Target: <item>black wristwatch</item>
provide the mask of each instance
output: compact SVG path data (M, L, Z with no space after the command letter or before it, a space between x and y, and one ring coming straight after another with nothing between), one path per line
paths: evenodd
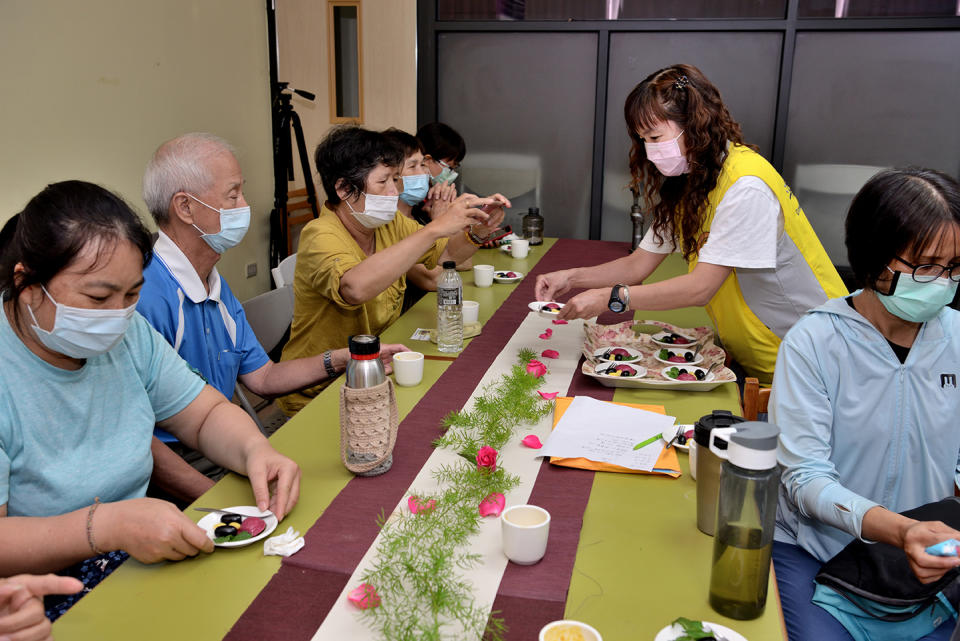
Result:
M626 285L618 284L612 287L612 290L608 305L609 309L616 313L621 313L627 310L629 302L629 289Z

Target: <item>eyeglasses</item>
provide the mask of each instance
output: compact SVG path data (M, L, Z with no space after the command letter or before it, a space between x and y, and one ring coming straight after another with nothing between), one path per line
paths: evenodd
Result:
M950 280L956 282L960 282L960 264L955 264L944 266L936 263L919 265L915 265L896 255L896 259L912 269L912 276L913 280L919 283L927 283L935 281L939 278L946 272Z

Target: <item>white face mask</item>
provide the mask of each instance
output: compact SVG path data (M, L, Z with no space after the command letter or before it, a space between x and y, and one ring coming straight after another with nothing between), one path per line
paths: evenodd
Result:
M223 254L226 250L235 246L243 239L249 227L251 210L249 206L226 209L216 209L192 195L186 194L191 198L220 214L220 231L212 234L206 233L195 224L192 225L201 233L201 237L217 254Z
M364 193L365 199L365 208L363 212L357 212L348 201L344 201L350 209L356 219L365 227L369 229L373 229L388 223L392 221L395 217L398 205L399 195L392 196L372 195Z
M53 329L48 331L40 327L32 309L27 307L33 321L32 328L39 342L52 351L74 358L83 359L106 353L121 341L136 309L136 303L124 309L91 309L70 307L56 302L45 288L41 286L42 290L56 307L55 319Z

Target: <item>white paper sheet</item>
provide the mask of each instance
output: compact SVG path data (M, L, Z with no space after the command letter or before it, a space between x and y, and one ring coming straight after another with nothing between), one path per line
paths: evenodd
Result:
M569 457L582 457L593 461L609 463L636 470L651 471L667 442L660 439L637 450L632 449L639 443L665 432L673 436L675 418L650 411L603 402L589 397L578 396L570 404L540 452L544 456Z
M466 407L471 408L474 396L483 395L483 389L510 371L521 348L529 348L539 354L546 348L559 351L559 359L537 358L547 365L549 371L539 389L545 392L566 392L577 369L583 342L583 320L575 320L566 325L555 325L535 312L530 312L489 368L474 391ZM472 583L477 604L491 607L508 561L502 550L501 523L496 517L481 520L480 530L468 544L470 551L481 556L479 565L464 571L461 578ZM313 637L313 641L372 641L378 638L363 622L362 615L347 599L348 592L359 585L361 576L375 560L379 536L362 559L330 612ZM552 412L529 429L521 428L514 439L499 451L499 463L512 474L520 476L521 486L506 494L506 507L528 502L541 465L540 451L522 446L519 441L528 434L536 434L543 442L550 433L553 417ZM442 466L456 463L460 455L448 450L435 449L402 499L395 510L407 510L407 498L412 494L436 494L438 490L433 471ZM554 330L553 336L547 340L537 338L547 327ZM452 626L446 629L450 638L461 638L463 630L458 635Z

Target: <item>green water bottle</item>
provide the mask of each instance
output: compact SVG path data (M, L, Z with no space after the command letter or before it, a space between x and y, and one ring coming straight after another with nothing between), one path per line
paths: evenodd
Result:
M711 607L722 615L739 620L755 619L762 614L766 603L780 476L776 455L779 428L769 423L747 422L738 424L734 433L718 430L711 431L710 450L724 460L721 471L709 599ZM728 441L727 450L721 450L716 445L717 441Z

